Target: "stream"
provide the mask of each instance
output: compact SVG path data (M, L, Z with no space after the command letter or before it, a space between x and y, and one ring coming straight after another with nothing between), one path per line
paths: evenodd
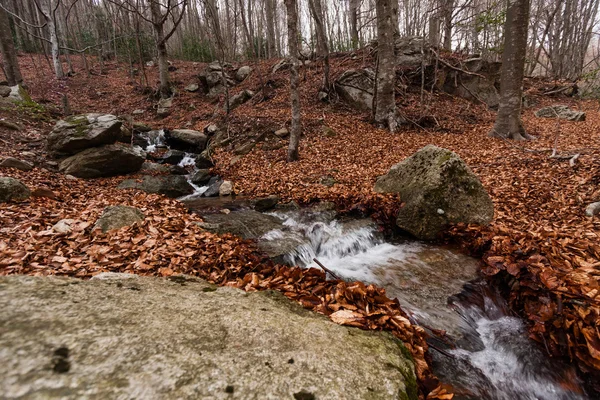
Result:
M281 256L276 261L304 267L320 268L313 261L314 257L344 280L373 283L386 289L387 295L398 300L411 319L425 328L445 331L448 337L444 340L432 335L430 341L434 372L443 382L452 386L456 399L498 399L502 400L527 399L553 400L588 399L572 368L548 357L540 346L529 339L523 321L509 313L506 302L495 289L478 276L478 260L464 255L450 248L437 246L411 240L393 240L385 238L371 220L337 218L335 211L327 210L277 208L271 212L261 213L251 210L252 203L249 199L215 198L200 197L207 188L193 185L197 192L181 199L190 209L202 215L207 224L207 229L220 233L227 231L245 238L257 240L259 246L274 258L272 251ZM162 130L156 136L147 138L147 150L164 146ZM180 166L194 165L194 154L189 154L180 162ZM218 213L223 207L232 211L228 214Z

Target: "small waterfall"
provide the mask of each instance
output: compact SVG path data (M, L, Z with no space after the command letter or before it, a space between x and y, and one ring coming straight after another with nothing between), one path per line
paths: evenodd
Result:
M434 369L441 378L455 387L462 394L457 398L511 400L515 399L572 400L587 398L582 394L562 387L560 382L567 381L576 389L579 384L564 366L548 358L527 336L526 330L521 320L507 315L506 306L500 296L492 296L491 289L477 294L478 300L474 302L471 294L461 297L466 287L476 288L478 284L464 285L477 278L478 264L476 260L450 250L417 242L390 243L385 241L374 224L363 220L347 222L337 221L317 213L307 215L301 212L279 213L269 213L283 220L284 228L268 232L260 240L276 240L289 236L302 237L304 243L286 256L290 264L319 268L313 261L315 257L328 268L345 279L374 283L385 288L389 296L398 298L403 307L416 321L432 328L446 330L456 341L456 348L446 348L451 357L432 351L434 358Z

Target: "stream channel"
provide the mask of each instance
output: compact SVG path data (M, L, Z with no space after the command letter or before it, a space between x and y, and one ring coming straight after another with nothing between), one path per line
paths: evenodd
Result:
M505 301L498 292L478 275L478 260L462 254L451 248L436 246L412 240L385 238L375 223L368 219L352 219L339 217L331 207L321 206L305 209L287 206L277 206L269 211L259 212L254 209L255 202L250 199L226 197L200 197L207 187L196 187L196 193L179 199L192 211L203 216L205 229L218 233L229 232L247 239L253 239L274 261L298 266L319 268L313 261L314 257L344 280L372 283L385 288L388 296L397 299L413 321L429 329L445 330L452 343L446 343L432 335L430 341L434 372L442 381L451 385L456 394L454 399L530 399L551 400L588 399L570 366L549 358L540 346L528 338L525 325L521 319L511 315ZM194 163L191 155L180 162L181 167ZM222 209L230 210L226 215Z

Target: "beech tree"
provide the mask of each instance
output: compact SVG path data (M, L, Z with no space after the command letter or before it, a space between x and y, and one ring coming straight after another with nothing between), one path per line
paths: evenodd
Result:
M495 124L490 133L493 136L517 140L533 139L524 129L521 118L522 89L527 45L527 39L530 5L529 0L508 0L507 7L504 37L504 51L502 57L502 65L500 75L500 93L499 108Z
M289 144L287 157L287 161L289 162L298 160L298 151L301 127L301 116L299 92L298 86L299 84L298 63L298 25L297 0L285 0L287 15L288 48L291 65L290 72L290 92L291 114L291 124Z
M17 56L9 23L8 15L4 9L0 7L0 51L2 55L3 69L9 86L13 86L22 82L22 76L19 68Z
M318 56L322 57L324 62L324 78L323 89L328 92L330 88L330 74L329 53L329 49L326 31L325 30L321 0L309 0L309 8L314 20L317 39L317 50Z
M377 27L377 60L373 108L374 122L381 126L387 126L391 132L395 132L398 124L395 97L395 55L394 50L398 3L394 0L378 0L376 3Z

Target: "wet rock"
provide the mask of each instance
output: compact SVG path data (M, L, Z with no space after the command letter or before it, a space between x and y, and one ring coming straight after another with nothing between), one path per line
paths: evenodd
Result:
M209 187L208 188L202 195L204 197L211 197L218 196L219 194L220 187L223 181L219 176L214 176L210 178L210 180L205 184Z
M558 118L567 120L572 121L585 121L586 117L586 113L582 111L571 110L568 106L564 105L551 105L553 106L545 107L540 109L535 112L535 116L541 118Z
M146 161L143 164L140 170L140 173L145 175L162 174L183 175L187 175L187 170L184 168L177 165L168 165L155 163Z
M80 178L87 178L108 177L121 175L136 172L140 169L146 158L146 154L140 150L124 144L117 143L100 147L87 149L60 162L58 170L66 175L71 175Z
M5 168L14 168L23 171L29 171L33 169L33 165L28 162L11 157L7 157L0 162L0 167Z
M195 191L184 176L174 175L167 175L165 176L144 176L141 182L131 179L126 180L119 184L118 188L123 189L138 189L148 193L162 194L172 198L176 198L190 194Z
M226 180L224 181L223 181L219 188L219 196L228 196L232 194L233 190L233 185L231 181Z
M20 181L14 178L10 177L0 177L0 203L3 203L13 201L21 201L25 200L29 198L31 194L30 190Z
M195 164L198 169L204 169L211 168L215 165L214 164L206 155L202 154L199 155L195 157Z
M274 196L270 196L262 198L256 200L254 206L255 210L261 212L267 211L273 208L279 203L280 199L278 196L272 195Z
M348 103L352 106L360 110L371 110L373 105L373 90L375 78L375 73L369 69L353 69L344 72L335 82L334 85L336 92Z
M591 217L595 216L599 214L600 214L600 202L595 202L590 204L586 207L585 214L586 216Z
M105 232L122 228L144 220L145 216L138 208L120 205L115 206L110 206L105 208L102 214L96 222L93 229L100 229Z
M47 150L54 156L58 156L71 155L90 148L114 143L120 138L122 122L115 116L110 114L104 114L92 113L74 116L58 122L50 133L47 138Z
M193 173L193 174L190 179L192 183L193 183L197 185L203 185L209 182L210 178L211 178L210 171L209 169L200 169Z
M420 239L433 240L447 225L459 223L489 224L493 217L493 203L477 177L463 161L453 152L429 144L403 161L393 166L387 174L378 178L374 190L380 193L399 193L405 205L400 209L396 222L399 227Z
M0 372L7 383L2 393L5 398L57 398L72 400L90 397L89 392L99 399L207 399L211 398L292 399L295 393L312 393L316 399L339 399L349 397L360 399L417 399L414 365L401 341L386 332L375 332L334 324L326 317L306 310L277 292L267 291L247 293L235 288L217 287L192 276L173 276L169 278L144 277L127 274L103 273L90 280L84 281L70 278L15 276L0 278L3 294L0 298L0 324L5 327L0 342L4 354ZM72 368L51 368L58 365Z
M202 151L206 146L208 139L207 135L202 132L194 130L188 129L176 129L168 131L167 138L172 147L178 148L182 150L186 150L198 152Z
M161 162L169 164L176 165L180 163L184 158L185 156L185 152L173 149L168 151L164 154L160 160Z
M185 87L185 90L189 92L194 92L198 91L200 85L193 83Z

